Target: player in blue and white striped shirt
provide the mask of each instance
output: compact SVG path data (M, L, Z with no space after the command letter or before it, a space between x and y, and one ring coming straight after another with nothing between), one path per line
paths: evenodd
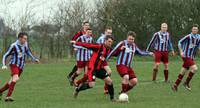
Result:
M16 83L19 79L20 76L23 71L24 66L25 64L25 60L27 55L31 57L34 61L39 62L39 60L33 56L27 43L27 34L23 32L22 32L18 34L18 40L12 44L11 45L7 52L5 53L3 57L2 64L3 64L2 69L7 69L6 62L8 56L12 56L11 57L9 65L10 64L11 73L11 77L10 81L5 84L0 90L0 98L2 95L2 93L8 89L8 91L7 95L5 99L5 101L13 101L13 98L11 96L14 89L14 87Z
M148 50L153 47L155 56L155 61L153 71L153 76L152 80L155 81L156 79L157 74L158 70L158 65L159 67L161 60L164 64L164 68L165 66L164 70L165 82L169 81L168 80L168 53L170 49L172 51L172 55L174 55L174 52L172 44L170 38L170 34L167 32L168 26L166 23L162 23L161 25L161 29L160 31L155 33L146 50L146 51L150 51Z
M187 78L185 82L184 81L184 86L187 90L191 90L190 86L189 85L190 81L197 70L197 66L194 61L194 58L196 53L199 48L200 51L200 35L198 34L197 34L199 29L197 24L193 25L192 29L192 33L184 37L179 41L178 45L180 53L181 58L182 56L183 62L183 63L181 71L175 83L172 87L173 90L176 91L177 91L177 89L180 83L187 71L189 71L188 77Z

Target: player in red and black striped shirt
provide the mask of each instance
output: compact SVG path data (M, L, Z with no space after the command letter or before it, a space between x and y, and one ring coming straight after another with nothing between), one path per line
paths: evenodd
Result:
M110 77L106 71L103 67L103 63L110 52L110 48L113 42L113 37L111 36L106 36L104 44L94 44L82 43L74 41L72 41L70 42L75 44L75 45L84 47L92 50L93 52L93 53L89 62L88 70L87 75L88 76L84 76L85 80L81 79L82 80L81 83L79 83L75 89L74 93L74 97L78 97L77 96L80 91L88 89L93 87L95 83L95 79L96 77L101 79L105 81L108 85L108 94L110 95L110 99L113 100L114 98L114 90L112 81ZM88 81L88 82L85 81L89 80Z

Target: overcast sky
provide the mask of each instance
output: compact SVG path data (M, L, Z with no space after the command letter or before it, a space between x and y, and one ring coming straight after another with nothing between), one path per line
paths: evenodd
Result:
M52 9L56 9L57 7L57 5L60 0L0 0L0 17L5 18L3 19L11 17L14 18L18 19L21 14L25 12L26 9L25 8L28 3L32 1L33 1L30 6L30 7L33 6L38 6L32 10L36 13L35 16L36 19L41 18L42 18L43 15L46 15L46 17L49 15ZM95 0L82 0L85 1L89 1L89 3L88 5L90 5L94 3L93 1ZM70 0L65 0L68 1Z

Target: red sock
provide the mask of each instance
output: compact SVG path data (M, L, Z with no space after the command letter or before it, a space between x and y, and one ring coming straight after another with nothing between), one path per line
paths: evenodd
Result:
M122 88L121 93L126 93L126 92L128 88L129 84L122 84Z
M105 82L104 85L104 91L108 91L108 86Z
M156 80L156 76L157 76L158 69L153 69L153 76L152 81L155 81Z
M7 83L0 89L0 93L2 93L8 89L9 88L9 84Z
M84 75L81 79L76 82L77 85L79 85L84 82L86 82L88 78L86 73L85 75L84 73Z
M127 92L133 88L135 86L132 86L128 85L126 92Z
M16 83L17 82L13 82L13 80L9 86L9 90L7 96L8 97L10 97L11 96L14 89L14 87Z
M168 70L164 70L164 73L165 81L168 81Z
M78 75L76 72L72 75L72 79L74 82L75 79Z
M178 77L178 78L175 83L175 86L178 86L180 83L184 75L179 74Z
M185 82L186 84L190 84L189 83L191 80L194 74L195 73L189 72L188 76Z

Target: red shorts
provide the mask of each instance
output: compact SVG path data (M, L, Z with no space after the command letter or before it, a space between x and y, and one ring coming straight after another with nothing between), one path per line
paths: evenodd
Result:
M18 65L12 64L10 65L11 73L12 76L17 74L18 75L20 76L23 71L23 70L18 67L16 66Z
M193 59L189 58L182 58L183 62L182 68L183 67L189 69L190 66L195 65L195 63Z
M162 51L164 52L158 51L154 51L155 57L155 63L160 63L161 61L165 64L168 64L168 51Z
M77 61L77 67L79 68L83 68L87 66L88 66L88 61Z
M133 69L124 65L117 65L116 68L117 66L117 70L121 77L123 77L125 75L129 75L129 79L137 78L135 74Z

